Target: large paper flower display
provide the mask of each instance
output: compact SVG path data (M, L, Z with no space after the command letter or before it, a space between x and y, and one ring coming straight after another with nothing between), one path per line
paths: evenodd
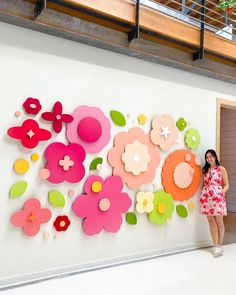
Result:
M167 151L176 141L178 137L179 132L174 119L169 115L165 115L163 116L155 116L152 121L152 129L150 134L151 140L154 144L159 146L162 150Z
M72 114L73 118L74 118L73 122L67 125L67 137L70 143L78 143L83 146L86 152L94 154L100 152L108 143L110 139L110 133L111 125L109 120L99 108L95 107L83 106L79 106Z
M69 123L73 121L73 117L71 115L62 113L63 112L63 108L61 103L58 101L54 104L53 109L53 111L51 112L45 112L40 116L45 120L54 122L53 123L53 128L56 133L60 133L62 129L62 123Z
M137 127L135 127L127 132L121 132L116 135L114 142L114 146L108 154L108 159L109 163L113 168L113 175L118 175L122 178L123 182L127 184L131 189L138 189L142 186L140 185L150 183L154 179L155 175L155 168L159 165L160 161L160 156L159 152L155 148L155 146L151 143L149 135L146 135L143 130Z
M50 220L51 216L52 215L50 210L46 208L41 208L41 205L39 200L35 199L28 199L24 204L24 209L15 213L11 216L11 222L14 226L18 227L22 227L23 229L24 234L28 236L32 236L36 235L39 231L40 230L40 226L42 223L46 223Z
M201 139L199 132L197 130L192 128L193 129L188 130L185 135L185 142L188 148L193 149L193 150L197 149L200 143Z
M84 218L83 222L83 226L84 232L88 235L94 235L100 233L103 229L108 232L112 232L114 233L119 230L122 223L122 217L121 213L126 213L130 207L132 202L127 193L122 192L123 186L121 178L118 176L110 176L104 181L101 177L97 176L91 176L87 178L84 186L85 194L77 197L72 206L72 208L76 215L82 218Z
M197 190L200 184L201 180L201 170L200 161L199 157L194 155L190 150L177 150L172 153L167 157L163 166L162 173L162 181L165 191L171 194L174 199L178 201L182 201L187 200L193 196Z
M85 171L83 164L85 157L85 152L82 146L78 144L73 144L65 145L59 142L56 142L49 145L45 151L45 158L47 162L45 167L49 172L49 177L46 179L50 182L55 184L60 183L64 181L71 183L76 183L80 181L84 177Z
M31 119L28 119L23 122L22 126L18 126L9 128L7 132L8 135L13 138L21 141L22 145L26 148L30 149L34 148L38 145L39 141L45 141L50 139L52 135L51 134L48 130L40 128L38 124L35 120Z
M149 214L149 220L153 223L161 225L165 223L168 220L166 219L171 219L174 209L174 202L172 196L164 191L165 190L160 190L154 193L153 207L153 209Z

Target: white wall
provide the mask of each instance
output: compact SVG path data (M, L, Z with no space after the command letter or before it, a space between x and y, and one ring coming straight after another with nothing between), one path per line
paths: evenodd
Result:
M22 102L30 96L39 98L45 110L50 110L55 100L61 100L66 111L70 113L78 106L84 104L99 106L108 115L110 110L115 108L126 114L130 113L131 117L125 130L134 125L132 121L141 113L148 115L149 122L154 115L169 113L176 119L183 115L201 133L202 143L196 153L203 154L206 149L215 146L215 127L216 97L234 99L236 86L200 76L95 48L1 23L0 24L0 90L2 106L0 110L1 149L0 190L0 278L3 284L20 281L34 277L38 278L54 273L66 272L72 270L121 261L200 246L209 243L209 234L205 218L198 213L198 208L189 214L187 219L183 220L174 213L172 221L162 226L156 226L148 222L145 216L139 217L137 226L131 226L123 222L121 229L115 236L105 232L93 237L85 236L81 228L81 221L71 212L72 227L66 233L58 234L53 238L52 222L44 226L36 237L30 238L24 237L21 230L12 227L9 221L10 214L21 208L25 200L36 194L44 205L50 207L47 198L47 193L53 186L37 179L38 169L44 165L42 160L35 164L24 179L28 179L30 185L26 195L16 200L8 200L8 192L13 182L20 177L14 174L12 165L19 156L29 157L31 153L23 150L9 140L6 135L6 130L11 126L20 124L26 117L14 118L14 112L21 108ZM66 195L71 186L62 183L58 189ZM42 238L45 230L52 232L52 237L47 241ZM82 192L82 184L72 186L78 194ZM160 165L155 175L161 189L160 174ZM42 155L46 145L41 145L35 150ZM107 176L112 172L108 166L102 176ZM71 201L67 199L68 205L63 211L68 214ZM103 156L112 147L112 141L104 150ZM120 129L112 126L112 136ZM197 193L193 199L197 205L199 196ZM184 145L181 138L178 148ZM162 162L167 154L162 152ZM130 192L133 200L135 192ZM89 155L88 164L93 157ZM42 126L49 127L43 121ZM144 185L143 189L152 188ZM148 123L144 129L148 130Z

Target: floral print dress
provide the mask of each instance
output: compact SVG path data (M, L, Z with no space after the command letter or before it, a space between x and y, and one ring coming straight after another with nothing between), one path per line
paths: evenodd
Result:
M204 173L204 185L200 198L200 212L203 214L211 216L220 215L227 215L226 203L224 195L222 188L222 176L221 167L219 166L213 166L215 167L210 167L207 173Z

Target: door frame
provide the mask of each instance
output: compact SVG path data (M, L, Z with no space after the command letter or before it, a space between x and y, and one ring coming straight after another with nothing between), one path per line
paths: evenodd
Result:
M226 108L236 110L236 101L229 100L218 98L217 97L216 108L216 150L219 160L220 158L220 139L221 117L221 108Z

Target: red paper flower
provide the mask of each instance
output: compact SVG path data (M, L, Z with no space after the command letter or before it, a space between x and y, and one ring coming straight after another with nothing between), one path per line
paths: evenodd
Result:
M29 99L28 97L24 103L23 102L23 106L24 108L26 113L30 114L37 115L42 108L42 107L38 99L29 97Z
M70 225L70 221L68 217L65 215L61 216L58 216L54 222L53 224L56 230L59 231L66 231Z
M45 129L41 129L36 121L32 119L28 119L23 122L22 126L18 126L9 128L7 132L7 134L11 137L15 139L20 140L23 146L29 149L35 148L38 144L39 141L43 141L48 140L50 139L52 135L49 131Z
M54 112L44 112L41 116L44 120L51 121L53 121L53 128L56 133L60 133L62 129L62 123L68 123L72 122L74 118L71 115L67 114L62 114L63 108L62 109L62 104L58 101L54 104L53 111Z

